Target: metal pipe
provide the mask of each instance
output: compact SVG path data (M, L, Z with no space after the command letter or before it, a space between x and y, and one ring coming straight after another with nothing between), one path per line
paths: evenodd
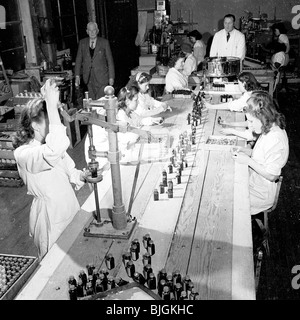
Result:
M122 195L121 176L119 158L120 153L118 147L117 133L110 129L108 129L109 151L109 158L115 161L111 161L111 170L112 184L114 203L112 211L112 219L113 227L118 230L122 230L126 228L127 223L127 219L125 209L125 205L123 204ZM107 103L105 107L107 116L107 120L109 123L116 124L116 119L117 99L114 95L114 88L108 85L105 89L105 98L107 99Z

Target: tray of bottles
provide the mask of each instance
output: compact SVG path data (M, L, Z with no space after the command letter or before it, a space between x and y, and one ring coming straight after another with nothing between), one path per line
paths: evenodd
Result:
M11 300L15 297L26 282L30 276L37 266L38 260L36 257L30 256L13 255L5 254L0 254L0 300Z

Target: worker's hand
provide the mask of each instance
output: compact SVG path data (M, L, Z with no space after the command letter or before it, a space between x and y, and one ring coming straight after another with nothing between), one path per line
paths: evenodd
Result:
M250 157L244 153L242 152L238 152L236 151L232 153L232 158L238 163L242 164L249 165L249 163Z
M52 107L57 108L60 106L59 101L59 89L56 84L52 79L48 79L42 87L41 89L41 93L43 97L47 104L47 108Z
M164 118L162 117L155 117L157 118L152 118L152 123L155 124L159 125L163 123L164 122Z
M111 78L109 80L109 85L112 86L114 85L114 80L115 79Z
M75 87L77 87L77 89L80 85L80 78L81 77L77 76L75 78Z
M163 107L164 111L168 111L167 110L171 112L172 112L172 109L168 104L164 103Z

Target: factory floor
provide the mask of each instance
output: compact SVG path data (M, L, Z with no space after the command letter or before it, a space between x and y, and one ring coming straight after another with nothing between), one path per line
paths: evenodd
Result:
M270 214L269 220L270 230L270 257L264 257L262 265L257 295L257 300L300 300L300 289L292 286L292 280L300 270L300 143L300 132L299 128L300 118L300 99L299 86L293 85L291 93L281 90L277 96L281 110L285 114L287 122L287 131L290 143L290 154L288 162L282 171L283 181L277 207L274 212ZM37 256L37 252L32 240L28 234L28 222L30 207L32 199L26 192L26 186L18 188L8 188L0 187L0 253L22 255ZM79 169L87 166L84 157L84 139L73 148L68 151ZM77 194L80 204L84 203L91 191L86 184ZM298 271L291 271L295 265L299 265ZM300 286L300 280L293 282Z

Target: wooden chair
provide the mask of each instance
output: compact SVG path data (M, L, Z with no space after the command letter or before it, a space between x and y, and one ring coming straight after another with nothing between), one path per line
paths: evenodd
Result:
M284 177L280 176L277 181L277 185L275 197L273 205L268 209L264 211L263 212L264 220L263 224L262 221L260 219L256 219L257 222L260 228L264 235L264 239L262 243L263 247L264 246L267 256L271 255L270 254L269 245L269 238L270 234L269 229L269 224L268 217L269 213L270 213L276 209L279 197L279 195L283 178Z

